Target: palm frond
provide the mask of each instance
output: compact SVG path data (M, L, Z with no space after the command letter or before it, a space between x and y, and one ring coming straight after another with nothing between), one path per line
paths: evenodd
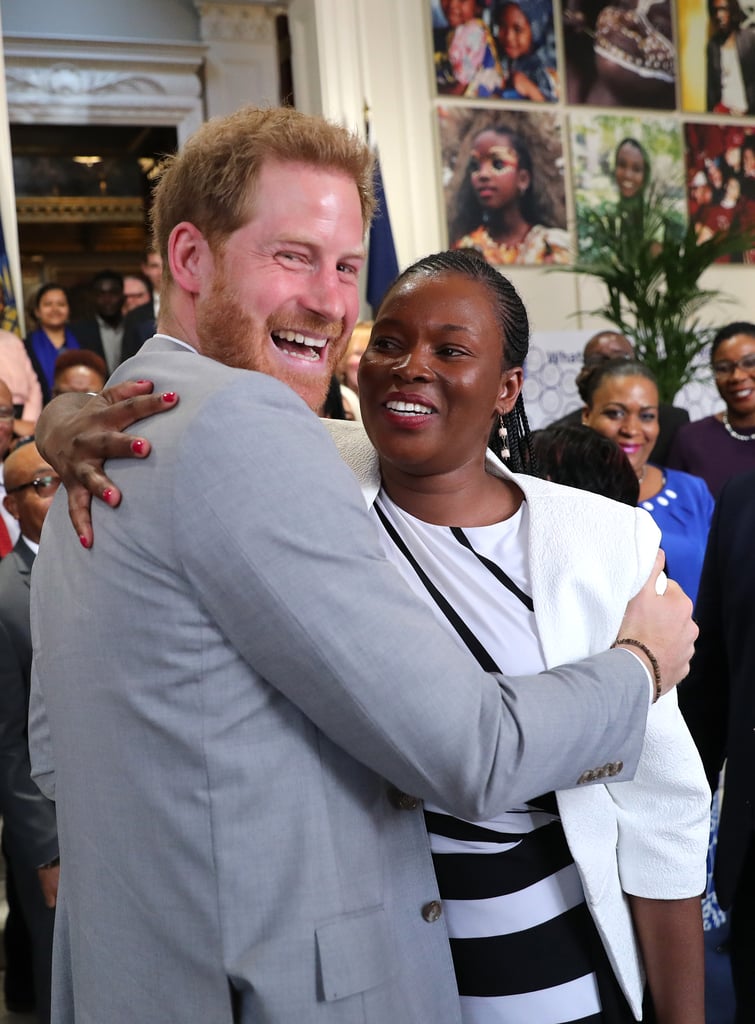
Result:
M553 268L595 278L605 285L607 296L604 303L588 313L604 318L630 338L640 359L650 367L657 377L662 401L671 402L678 390L701 373L699 357L709 344L715 329L702 323L701 314L711 302L730 301L730 297L717 290L700 288L698 282L705 270L722 257L739 255L755 246L755 230L731 230L699 243L693 225L683 226L667 199L651 192L643 205L628 214L617 209L602 212L587 210L581 215L584 228L590 238L594 258L578 260L570 267Z

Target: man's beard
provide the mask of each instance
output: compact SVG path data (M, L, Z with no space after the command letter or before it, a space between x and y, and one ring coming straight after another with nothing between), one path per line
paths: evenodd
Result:
M283 322L282 318L270 318L262 324L248 313L239 302L234 291L225 281L221 265L215 272L208 299L197 301L196 312L197 335L202 354L228 366L266 373L289 385L315 412L320 408L326 396L333 371L346 345L342 323L335 324L304 314L289 322ZM315 336L326 336L332 339L328 344L326 357L317 375L310 372L297 374L294 362L290 367L274 356L271 350L271 331L288 329L308 332Z

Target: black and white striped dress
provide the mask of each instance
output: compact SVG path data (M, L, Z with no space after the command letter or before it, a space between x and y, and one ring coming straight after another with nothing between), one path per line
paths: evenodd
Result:
M465 1024L604 1024L633 1019L613 977L586 905L581 882L561 827L554 794L546 794L487 822L466 823L427 803L425 813L454 962ZM415 592L430 605L438 617L475 656L484 668L512 675L535 673L545 668L532 602L528 558L529 518L525 502L511 519L491 526L459 529L426 524L400 509L381 491L373 507L385 551Z

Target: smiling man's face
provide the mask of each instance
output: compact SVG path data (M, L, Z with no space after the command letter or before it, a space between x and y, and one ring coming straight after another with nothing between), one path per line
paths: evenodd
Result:
M301 164L268 161L261 169L255 189L253 217L232 234L212 256L212 277L196 300L197 333L201 353L224 363L268 373L292 387L314 409L319 408L357 318L359 306L358 275L364 260L362 211L355 181L342 172Z

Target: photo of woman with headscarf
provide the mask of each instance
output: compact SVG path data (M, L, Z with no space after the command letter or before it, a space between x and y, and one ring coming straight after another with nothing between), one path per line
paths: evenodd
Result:
M683 145L680 125L669 118L640 118L612 115L584 116L580 114L570 117L579 259L587 262L601 256L596 220L619 217L623 231L654 235L660 245L666 232L681 233L686 222L683 187Z
M494 24L503 80L499 95L506 99L530 100L536 102L556 102L559 97L559 80L556 63L556 53L553 23L553 9L551 0L499 0L494 11Z

